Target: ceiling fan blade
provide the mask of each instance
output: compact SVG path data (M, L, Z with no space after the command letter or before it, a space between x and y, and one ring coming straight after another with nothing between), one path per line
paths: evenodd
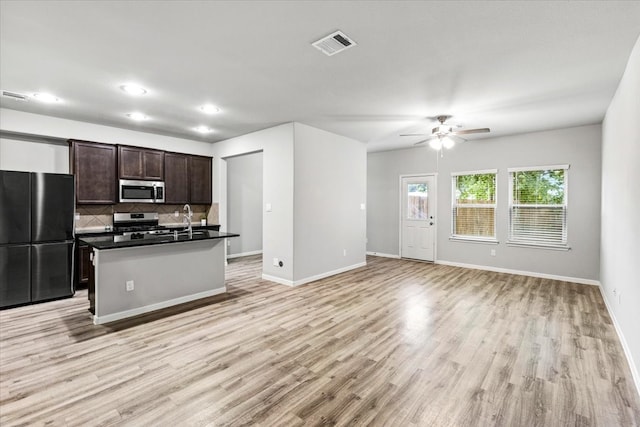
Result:
M428 134L422 133L418 133L414 134L402 134L399 136L425 136Z
M479 128L477 129L473 129L461 130L452 132L452 134L457 135L471 134L478 133L486 133L490 132L490 128Z

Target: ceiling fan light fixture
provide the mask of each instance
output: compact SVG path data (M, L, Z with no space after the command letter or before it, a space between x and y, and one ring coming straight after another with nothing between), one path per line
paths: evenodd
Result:
M430 141L429 144L430 147L435 150L439 150L441 149L443 145L441 140L439 139L441 138L437 138Z
M445 137L441 139L442 145L442 146L447 149L451 149L455 144L454 140L450 138L446 137Z
M453 131L452 130L451 126L445 125L439 125L437 128L437 134L442 134L444 135L449 133Z

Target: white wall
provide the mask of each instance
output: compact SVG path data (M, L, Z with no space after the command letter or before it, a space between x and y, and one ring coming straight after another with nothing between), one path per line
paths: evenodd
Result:
M207 156L211 156L211 143L165 136L71 120L29 113L2 108L0 112L0 130L5 131L68 139L77 139L114 144L128 145Z
M252 253L262 251L262 243L263 229L262 225L263 215L262 201L263 189L263 152L258 152L238 156L227 159L227 229L239 234L239 238L229 239L228 255L234 255Z
M435 152L427 147L418 147L418 148L369 153L367 161L367 251L388 255L399 256L399 179L399 175L435 173L437 169Z
M361 208L361 204L366 204L366 147L364 143L295 122L294 171L294 216L295 220L294 235L294 282L300 283L319 275L365 264L366 211Z
M615 95L608 109L603 123L602 162L602 200L601 275L600 279L608 307L619 329L625 350L630 361L637 388L640 392L640 333L638 308L640 308L640 276L637 271L640 260L640 82L640 38L632 51L626 70ZM614 289L620 293L620 301L613 293Z
M69 174L69 147L65 145L51 143L32 141L20 140L8 138L0 138L0 169L33 172L60 173L65 174Z
M220 202L220 221L222 230L227 230L228 222L226 217L227 195L226 158L254 152L262 151L263 157L263 274L289 282L293 282L293 198L294 172L293 168L294 156L293 150L294 142L293 122L216 143L212 145L214 180L214 202ZM272 258L277 258L283 261L283 267L273 266ZM272 208L271 212L266 212L264 208L266 204L271 204Z
M438 172L437 260L456 263L476 265L559 276L595 282L599 279L601 126L592 125L572 128L479 140L459 145L452 150L445 151L443 159L428 148L418 148L393 152L370 153L368 179L370 206L368 213L368 251L398 255L399 235L398 175L420 172ZM507 246L508 220L508 167L556 165L570 163L568 201L568 242L571 250L566 252L550 250ZM500 243L496 245L450 241L451 219L451 172L498 169L497 210L497 237ZM490 249L496 249L496 257L490 255Z

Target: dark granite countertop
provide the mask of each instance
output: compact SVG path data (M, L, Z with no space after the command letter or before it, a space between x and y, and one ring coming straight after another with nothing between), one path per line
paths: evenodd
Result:
M99 250L113 249L164 244L181 243L193 241L220 239L239 236L239 234L203 229L194 229L192 236L185 232L179 233L177 237L172 233L166 234L152 234L144 235L145 238L120 241L118 241L119 236L109 235L105 234L97 236L82 236L78 237L79 241Z
M84 230L74 232L77 239L81 239L86 237L103 236L112 236L121 234L122 233L112 230L92 230L88 231ZM197 225L193 225L193 230L219 230L220 225L214 224L209 224L205 226ZM180 230L184 229L184 226L165 226L170 230Z

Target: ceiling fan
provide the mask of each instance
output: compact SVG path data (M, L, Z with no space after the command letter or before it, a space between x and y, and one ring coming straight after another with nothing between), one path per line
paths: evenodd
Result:
M466 129L456 130L457 125L446 124L444 123L452 117L448 115L440 115L436 117L440 124L432 129L431 134L403 134L399 136L424 136L429 135L425 139L415 143L414 145L418 145L428 141L431 148L438 150L442 149L443 147L448 149L453 147L456 141L459 142L464 142L468 140L458 136L479 133L486 133L490 132L490 128Z

